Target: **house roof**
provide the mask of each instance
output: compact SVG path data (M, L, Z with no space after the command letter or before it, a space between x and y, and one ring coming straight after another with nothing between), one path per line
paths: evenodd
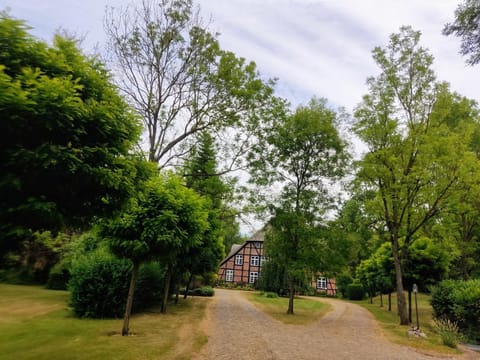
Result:
M265 231L264 229L260 230L259 230L252 235L244 244L233 244L231 249L229 253L226 257L226 258L221 261L220 265L224 263L233 256L242 248L249 242L262 242L264 241Z

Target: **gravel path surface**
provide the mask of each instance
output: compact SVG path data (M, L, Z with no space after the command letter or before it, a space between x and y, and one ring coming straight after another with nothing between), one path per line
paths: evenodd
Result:
M193 359L200 360L240 360L253 359L257 360L276 359L282 360L352 359L444 359L449 357L437 357L420 353L411 348L391 343L385 339L371 314L366 310L356 305L333 299L322 298L321 302L327 302L333 306L333 310L328 313L319 321L306 326L286 325L268 316L255 308L240 291L216 289L216 294L208 308L203 327L208 336L208 343ZM459 357L463 359L480 359L479 353L469 353Z

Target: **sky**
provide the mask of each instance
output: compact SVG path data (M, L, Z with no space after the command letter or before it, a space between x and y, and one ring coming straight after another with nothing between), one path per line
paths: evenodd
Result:
M233 52L237 55L256 62L261 76L265 78L277 78L277 94L289 100L293 106L304 104L314 96L327 98L334 107L344 106L351 113L367 90L365 83L368 76L375 75L378 71L371 57L371 50L376 46L386 46L390 34L397 32L402 25L409 25L422 32L422 45L430 50L435 58L434 66L438 79L450 83L452 90L475 100L480 100L480 66L470 68L459 54L459 39L440 34L444 24L453 20L454 11L461 0L224 0L197 0L203 18L210 23L210 30L220 33L219 39L222 47ZM83 45L88 52L96 46L101 48L105 41L103 21L106 6L123 7L131 0L0 0L0 9L10 8L11 15L24 20L33 28L33 34L49 42L55 30L62 28L85 38Z
M333 107L344 107L350 114L367 92L366 78L377 74L378 70L370 55L374 47L387 45L390 34L397 32L402 25L409 25L423 33L421 42L435 57L434 67L438 80L450 82L452 90L472 99L480 101L480 66L469 67L459 53L460 42L458 38L442 36L441 32L445 23L453 21L454 12L460 0L201 0L197 0L203 18L208 22L211 30L220 33L219 38L222 48L232 51L238 56L255 61L262 78L278 78L276 90L278 95L289 100L293 107L307 102L313 96L327 98ZM0 0L0 9L10 8L10 14L27 22L35 36L50 41L55 31L61 28L84 38L83 47L89 53L96 47L101 48L105 42L103 20L106 6L120 7L129 4L132 0Z

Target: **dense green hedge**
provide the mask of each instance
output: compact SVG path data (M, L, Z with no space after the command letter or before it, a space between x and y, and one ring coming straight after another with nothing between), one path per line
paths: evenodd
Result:
M447 319L453 322L457 323L461 332L472 342L480 343L480 279L466 281L456 280L445 280L441 282L436 286L432 288L431 304L434 312L434 316L439 319Z
M69 289L71 293L71 305L76 315L80 317L99 318L123 317L132 267L129 261L116 258L109 254L101 252L97 252L74 263L71 270ZM160 300L163 276L163 270L158 263L141 266L135 292L133 310L139 311Z
M347 285L347 291L346 289L347 298L351 300L361 300L364 298L365 294L365 290L362 284L358 283L352 283Z
M212 287L208 286L202 286L204 287L194 288L196 289L191 289L188 291L188 295L195 296L204 296L209 297L214 296L214 290ZM186 289L184 288L179 292L182 294L184 294Z

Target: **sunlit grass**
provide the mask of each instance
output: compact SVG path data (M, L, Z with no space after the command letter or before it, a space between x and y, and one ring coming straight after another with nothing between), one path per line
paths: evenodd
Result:
M68 292L47 290L40 287L7 285L0 284L0 355L0 359L33 359L37 360L50 359L188 359L206 343L206 336L199 326L205 312L207 298L192 298L169 307L169 313L162 315L154 310L132 316L130 324L132 336L124 337L120 336L122 319L108 320L78 319L72 316L71 310L67 308L68 300Z
M329 311L331 310L331 306L322 302L309 299L305 299L300 297L295 298L294 303L294 315L287 314L288 304L288 298L283 297L269 298L266 297L260 293L246 293L247 298L251 301L262 311L274 318L286 324L299 325L305 325L314 322L318 320Z
M426 338L407 336L407 330L411 327L399 325L399 318L397 314L397 301L396 294L392 294L392 302L391 306L392 310L388 312L388 307L387 296L383 295L383 307L380 307L380 297L375 297L372 305L369 300L357 301L353 302L366 308L372 313L383 330L386 337L391 341L400 344L416 348L426 353L459 354L459 350L450 348L444 345L439 335L435 332L432 322L432 309L429 302L431 297L423 293L417 295L419 321L420 330L426 334ZM416 316L414 295L412 293L412 317L413 325L416 326Z

